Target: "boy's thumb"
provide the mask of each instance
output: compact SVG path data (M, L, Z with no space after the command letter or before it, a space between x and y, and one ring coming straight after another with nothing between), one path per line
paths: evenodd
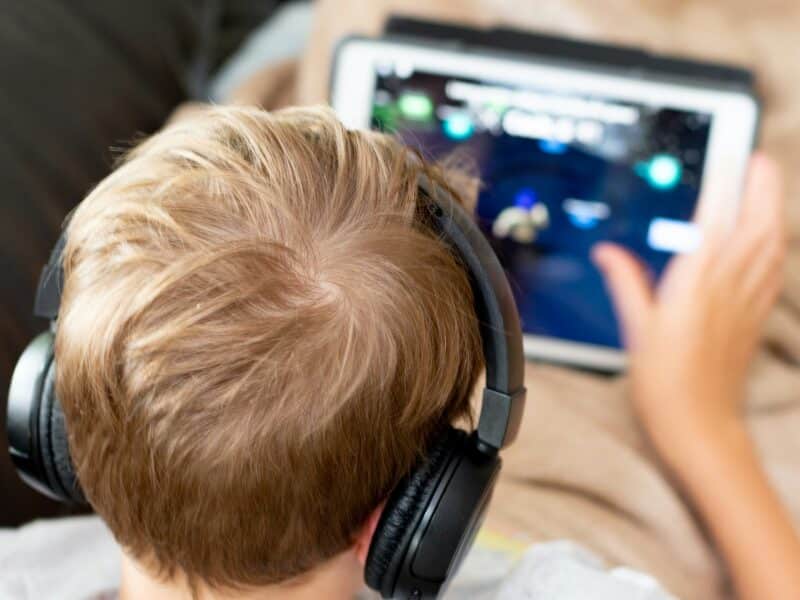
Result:
M595 246L592 251L592 260L601 272L615 308L616 313L621 325L623 335L629 347L635 344L652 308L653 300L653 290L649 277L639 260L628 251L614 244L602 243Z

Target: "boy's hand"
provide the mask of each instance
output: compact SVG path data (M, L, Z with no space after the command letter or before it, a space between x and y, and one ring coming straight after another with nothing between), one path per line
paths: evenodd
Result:
M690 460L696 445L726 436L726 430L742 428L740 416L747 372L761 336L763 325L780 292L787 241L783 215L784 201L779 171L772 160L758 155L752 161L737 226L731 231L716 223L701 223L704 239L699 249L692 254L677 256L668 267L658 289L654 290L645 271L635 257L616 245L602 243L595 248L592 257L603 274L619 316L629 352L632 395L636 411L660 454L672 466L678 468L684 459Z

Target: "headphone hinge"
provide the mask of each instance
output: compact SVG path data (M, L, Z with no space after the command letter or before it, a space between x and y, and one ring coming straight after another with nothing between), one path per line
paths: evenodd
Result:
M503 449L516 439L519 429L525 405L526 389L522 387L511 395L488 388L484 388L481 410L478 423L477 434L479 442L496 450Z

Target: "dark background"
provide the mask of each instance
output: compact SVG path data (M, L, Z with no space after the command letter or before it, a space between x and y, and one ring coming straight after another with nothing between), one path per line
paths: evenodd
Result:
M0 0L0 231L0 414L0 527L15 525L37 517L64 514L66 510L27 488L18 478L7 454L5 439L5 394L16 359L33 336L48 326L31 315L38 274L58 236L65 215L110 169L116 154L138 136L156 131L180 101L203 98L207 75L281 2L259 0Z

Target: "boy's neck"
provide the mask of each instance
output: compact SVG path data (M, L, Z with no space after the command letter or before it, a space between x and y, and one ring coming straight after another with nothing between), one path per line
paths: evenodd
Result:
M321 566L305 578L302 583L292 583L254 588L242 591L222 591L200 588L198 596L193 597L185 579L178 577L168 580L160 580L149 573L135 560L123 553L121 582L119 596L119 600L275 600L317 600L321 598L328 598L332 600L351 600L363 586L363 570L353 552L344 552Z

